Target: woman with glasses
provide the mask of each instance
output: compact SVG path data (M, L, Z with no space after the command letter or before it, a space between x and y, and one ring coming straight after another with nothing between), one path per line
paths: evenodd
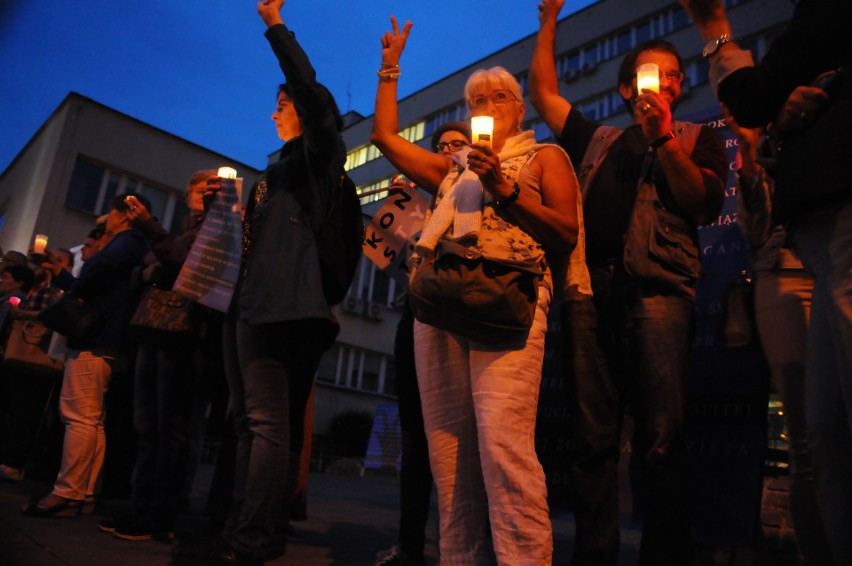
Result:
M452 152L452 143L441 147L443 153L433 153L398 136L397 81L400 76L399 60L411 29L410 21L401 30L392 16L392 31L384 34L372 140L388 160L414 182L437 197L414 252L426 258L442 236L474 243L488 256L535 257L544 268L534 321L526 336L495 342L485 335L479 342L418 321L414 325L415 359L432 471L438 490L441 563L446 564L487 564L489 524L498 564L551 564L552 540L544 473L535 453L534 434L548 311L555 292L589 293L588 276L582 256L582 222L576 179L569 158L558 147L536 143L531 132L521 130L525 109L520 84L501 66L474 72L465 86L465 97L471 116L490 116L495 120L491 146L479 143ZM457 177L468 174L463 195L455 195ZM471 203L471 194L480 199L479 209L454 206L460 202Z

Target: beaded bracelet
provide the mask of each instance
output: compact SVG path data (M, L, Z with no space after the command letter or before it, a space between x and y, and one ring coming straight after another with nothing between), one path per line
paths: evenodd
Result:
M376 71L379 78L385 80L393 80L398 79L401 75L400 69L399 65L393 65L391 66L383 66L380 70Z

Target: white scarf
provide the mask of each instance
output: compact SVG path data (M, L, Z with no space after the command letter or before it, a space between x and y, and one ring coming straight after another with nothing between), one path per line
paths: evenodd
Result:
M422 254L433 250L442 236L452 227L452 240L459 240L469 236L478 234L481 225L482 211L485 201L485 194L479 177L467 167L467 158L470 148L466 147L450 156L458 166L460 173L451 181L448 176L441 185L444 194L425 226L415 247L416 251ZM498 157L501 163L513 158L547 147L548 144L540 144L535 141L533 131L529 130L507 139ZM487 202L494 200L489 194ZM445 183L450 185L443 189Z

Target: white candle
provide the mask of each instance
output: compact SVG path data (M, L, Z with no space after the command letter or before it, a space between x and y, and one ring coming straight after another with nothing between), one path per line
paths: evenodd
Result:
M33 253L38 254L44 254L45 252L48 240L48 236L43 234L36 234L35 237L33 247Z
M472 142L475 144L491 145L492 141L494 122L493 116L475 116L471 118L471 124Z
M646 89L654 92L659 93L659 68L657 64L651 63L647 63L637 67L637 87L640 94Z
M217 176L221 178L231 179L235 179L237 177L237 173L235 169L228 167L220 167L217 172Z

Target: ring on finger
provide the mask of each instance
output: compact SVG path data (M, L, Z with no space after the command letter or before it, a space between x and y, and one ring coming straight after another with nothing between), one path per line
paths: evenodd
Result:
M652 106L648 103L645 103L641 108L641 109L643 112L647 112L651 107Z

